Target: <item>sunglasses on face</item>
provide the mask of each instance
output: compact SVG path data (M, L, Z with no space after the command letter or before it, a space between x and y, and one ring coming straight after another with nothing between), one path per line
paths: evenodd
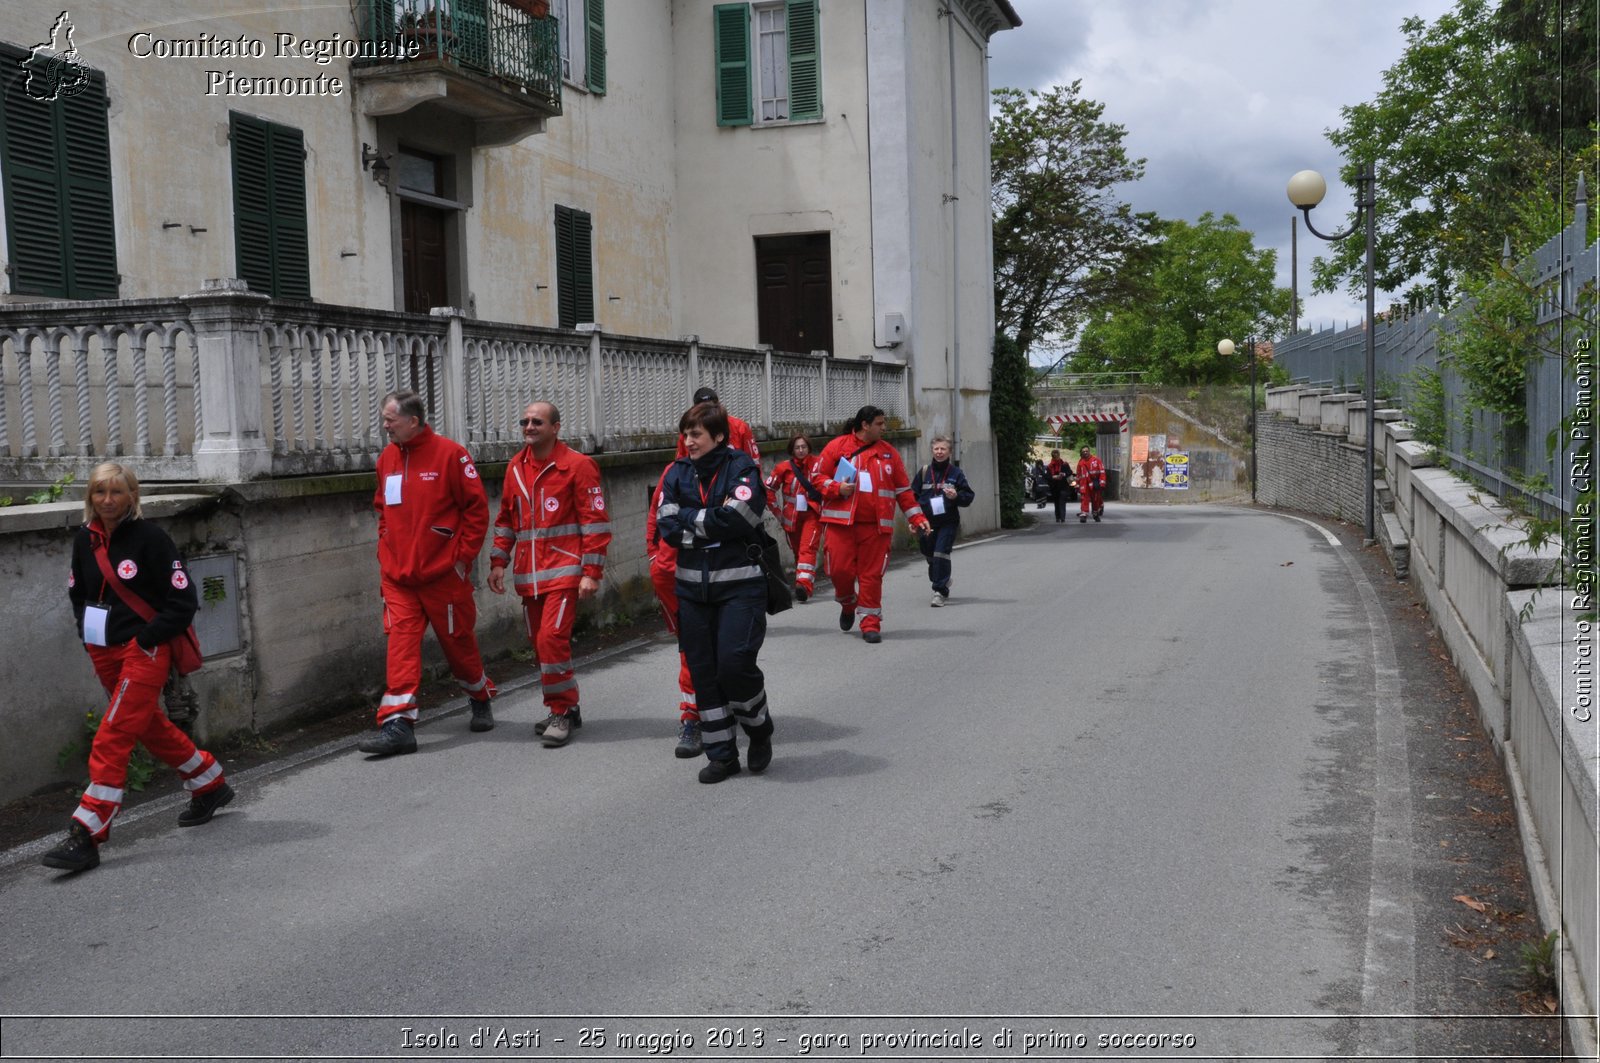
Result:
M520 427L525 428L532 426L544 426L545 420L538 418L523 418L518 421Z

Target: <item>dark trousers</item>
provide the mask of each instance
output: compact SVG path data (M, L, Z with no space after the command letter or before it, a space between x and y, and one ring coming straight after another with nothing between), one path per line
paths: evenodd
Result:
M951 553L959 528L956 524L934 527L931 533L921 538L919 547L927 560L930 583L934 592L949 595L952 568Z
M770 734L772 727L768 714L763 674L756 662L766 632L765 583L755 583L720 602L704 603L679 595L679 644L693 680L699 712L703 745L709 760L730 760L738 758L734 724L737 720L747 733Z
M1050 486L1050 494L1054 507L1054 515L1057 522L1064 522L1065 518L1066 491L1064 483L1052 480Z

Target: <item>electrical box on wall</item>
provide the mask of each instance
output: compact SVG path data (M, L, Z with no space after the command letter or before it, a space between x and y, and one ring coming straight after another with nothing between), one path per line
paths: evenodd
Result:
M199 598L199 608L194 618L194 626L205 658L237 652L242 649L240 599L238 591L237 556L232 552L193 558L187 562L188 571Z
M882 330L884 343L888 345L898 345L904 342L906 330L904 315L900 313L886 313L883 318L883 326Z

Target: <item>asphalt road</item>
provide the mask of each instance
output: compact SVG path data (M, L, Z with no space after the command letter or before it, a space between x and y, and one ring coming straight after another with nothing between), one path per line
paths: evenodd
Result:
M773 619L762 656L776 729L771 769L704 787L674 755L676 653L664 639L633 646L579 671L586 725L567 749L544 750L531 733L543 712L529 688L501 697L493 733L470 735L460 712L419 728L419 755L371 763L346 746L235 780L240 798L203 829L176 830L175 808L120 826L97 871L58 877L15 852L0 867L6 946L0 969L1 1057L334 1058L861 1058L1329 1057L1422 1053L1438 1029L1407 1017L1439 1006L1418 996L1438 942L1418 939L1417 856L1435 843L1420 831L1406 716L1419 708L1381 598L1348 547L1307 520L1227 506L1112 507L1105 524L1044 526L959 547L951 604L932 610L921 563L897 565L886 580L885 642L875 647L837 629L837 608L824 597Z

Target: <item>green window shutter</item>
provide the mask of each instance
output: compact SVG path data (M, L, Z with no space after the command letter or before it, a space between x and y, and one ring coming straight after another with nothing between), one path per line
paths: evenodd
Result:
M584 0L586 30L586 86L592 92L603 95L606 91L606 56L604 0Z
M578 322L595 322L594 293L592 259L592 218L587 212L573 211L572 235L574 290L574 302Z
M722 126L736 126L751 125L753 118L753 92L750 73L750 11L746 3L720 4L713 8L717 125Z
M274 285L273 258L271 244L271 189L268 160L268 138L267 123L234 112L231 117L230 139L232 154L234 225L237 274L254 291L272 296Z
M104 80L93 76L82 93L62 99L59 114L63 146L69 288L74 298L116 298L119 282L117 264L107 103Z
M594 321L592 258L592 219L588 213L557 205L555 209L556 244L556 273L559 328L572 328L581 322Z
M275 279L274 298L310 299L308 221L305 175L305 155L303 134L299 129L269 124L270 166L272 193L271 223Z
M821 95L818 32L818 0L786 0L786 25L789 69L789 120L819 119L823 116Z
M58 298L116 298L118 286L105 80L99 72L90 71L81 89L54 100L39 100L28 94L29 68L24 65L30 53L7 47L0 52L0 173L3 177L12 292Z
M233 112L230 116L233 171L236 260L238 274L253 290L278 298L309 299L308 225L303 137L302 131Z

